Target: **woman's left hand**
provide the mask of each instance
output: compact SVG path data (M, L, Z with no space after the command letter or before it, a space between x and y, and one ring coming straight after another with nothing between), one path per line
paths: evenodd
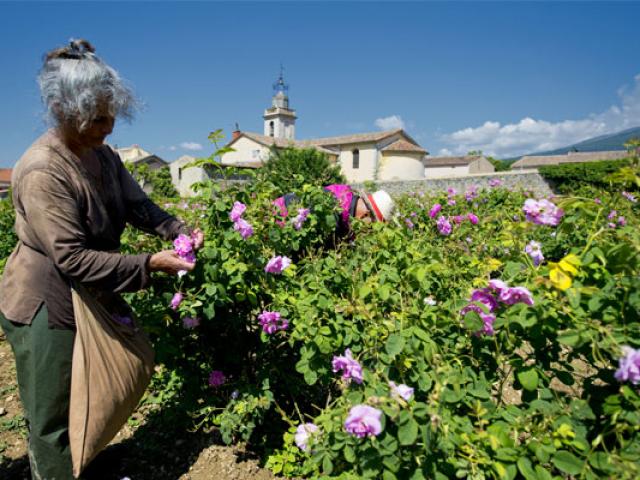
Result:
M193 247L195 250L199 250L202 246L204 242L204 235L202 231L198 228L197 228L192 231L191 236L191 237L193 241Z

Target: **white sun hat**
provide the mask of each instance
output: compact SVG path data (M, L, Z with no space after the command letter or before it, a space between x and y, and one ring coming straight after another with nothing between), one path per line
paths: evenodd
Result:
M395 206L394 202L389 194L383 190L379 190L366 196L368 201L371 206L377 221L388 221L393 213Z

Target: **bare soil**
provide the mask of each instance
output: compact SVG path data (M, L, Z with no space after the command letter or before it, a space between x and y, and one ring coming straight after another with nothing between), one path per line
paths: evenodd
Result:
M178 429L165 422L161 412L142 408L132 415L133 421L122 429L110 445L94 460L85 473L87 480L120 480L127 477L131 480L271 480L275 478L268 470L260 467L257 459L251 453L238 448L222 445L216 432L190 432L183 428ZM31 479L27 454L27 431L17 387L14 358L9 344L0 332L0 479L21 480Z

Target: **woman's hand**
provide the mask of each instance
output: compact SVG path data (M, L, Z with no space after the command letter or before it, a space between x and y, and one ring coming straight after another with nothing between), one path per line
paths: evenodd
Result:
M202 247L204 240L204 235L202 231L198 228L197 228L192 231L191 236L191 237L193 241L193 246L194 250L198 250Z
M177 253L173 250L165 250L154 254L150 257L149 264L149 271L152 272L161 271L171 275L176 275L180 270L192 271L196 264L187 262L179 257Z

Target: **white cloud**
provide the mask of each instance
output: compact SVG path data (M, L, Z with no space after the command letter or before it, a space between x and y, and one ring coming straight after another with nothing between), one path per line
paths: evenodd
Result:
M170 146L169 149L171 151L176 151L177 149L177 147L175 146Z
M195 142L181 142L180 147L186 150L195 151L202 150L203 148L204 147L200 144Z
M583 119L550 122L526 117L515 123L502 125L498 122L488 121L478 127L469 127L447 134L441 135L440 140L455 154L465 154L471 150L481 150L487 155L499 157L512 157L528 153L553 149L566 146L597 136L612 133L640 125L640 74L635 76L632 87L625 86L618 90L619 104L613 105L603 112L591 114Z
M450 150L446 148L443 148L439 150L437 156L453 156L453 152Z
M392 115L390 116L376 119L374 123L376 127L382 130L401 129L405 129L405 123L399 115Z

